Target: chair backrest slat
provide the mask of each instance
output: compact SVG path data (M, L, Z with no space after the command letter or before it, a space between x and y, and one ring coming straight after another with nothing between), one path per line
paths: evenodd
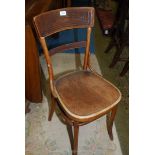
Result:
M49 51L49 55L51 56L55 54L55 53L62 52L68 50L74 49L77 48L86 47L86 41L78 41L80 42L75 42L63 45L59 46L55 48L50 49Z
M66 8L49 11L41 14L33 18L36 26L36 28L40 37L46 37L53 34L64 30L76 28L84 28L93 27L94 23L94 9L90 7L76 7L72 8Z

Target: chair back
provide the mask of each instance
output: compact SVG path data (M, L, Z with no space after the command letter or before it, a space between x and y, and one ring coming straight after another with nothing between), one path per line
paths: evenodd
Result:
M52 84L51 89L53 89L53 82L54 78L52 65L51 61L50 56L56 53L64 51L70 49L85 47L86 47L85 55L84 60L83 69L87 69L87 68L89 64L89 58L90 50L89 52L90 46L90 41L91 29L94 25L94 8L92 7L73 7L69 8L65 8L49 11L41 14L34 17L34 25L43 50L48 68L49 75L51 83ZM70 29L74 29L75 28L87 28L87 37L86 41L73 42L68 44L62 45L55 48L49 50L47 46L45 38L55 33Z
M38 37L46 37L55 33L58 32L69 29L78 28L84 28L93 27L94 23L94 9L90 7L73 7L71 8L66 8L54 10L46 12L34 17L34 21L38 35L40 36Z

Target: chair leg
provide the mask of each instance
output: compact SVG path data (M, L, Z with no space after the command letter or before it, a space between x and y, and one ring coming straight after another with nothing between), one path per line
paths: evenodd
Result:
M107 114L106 119L107 117L106 121L107 125L107 129L109 136L110 139L113 140L113 135L112 130L113 124L115 117L117 109L117 106L115 106L111 111L111 112Z
M122 72L121 70L120 76L124 76L125 74L129 69L129 61L127 61L124 66Z
M78 147L78 138L79 130L79 126L78 125L74 125L74 142L73 146L72 155L77 155Z
M123 50L123 46L119 47L119 45L116 46L117 49L114 56L112 61L110 65L109 66L110 68L114 67L117 62L118 62L120 58L120 54L121 55Z
M74 139L72 130L72 126L68 124L66 125L69 137L71 146L72 151L73 149L73 145Z
M51 106L49 109L49 112L48 121L51 121L51 119L53 115L56 105L56 102L53 96L51 94L51 101L52 99Z
M115 42L112 40L104 52L107 53L113 48L114 45L115 47Z

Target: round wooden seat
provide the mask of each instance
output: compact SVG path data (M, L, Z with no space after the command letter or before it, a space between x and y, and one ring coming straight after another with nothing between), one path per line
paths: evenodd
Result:
M119 90L112 84L106 80L95 74L91 72L87 71L77 71L68 74L59 78L55 81L56 92L58 96L58 99L62 107L67 114L73 119L78 120L76 121L82 120L84 121L91 118L92 117L103 114L106 111L114 106L120 101L121 95Z

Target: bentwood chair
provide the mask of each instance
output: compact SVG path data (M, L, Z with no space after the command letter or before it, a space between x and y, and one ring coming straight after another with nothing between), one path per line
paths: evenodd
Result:
M121 93L113 84L109 82L96 72L92 68L90 62L90 53L89 49L90 45L90 37L92 28L94 25L94 8L90 7L76 7L72 8L65 8L46 12L34 17L34 23L36 31L43 49L46 60L50 81L50 85L52 97L52 103L51 108L49 114L49 121L50 121L54 111L56 104L60 109L63 117L70 125L74 127L74 142L72 150L73 155L77 155L79 126L81 126L93 121L105 115L107 116L107 129L109 136L111 140L113 139L112 128L114 119L116 112L117 106L121 98ZM79 48L81 47L86 47L85 56L84 58L83 69L79 71L74 71L61 76L56 79L54 79L52 64L50 58L53 54L67 50L68 49ZM45 38L55 33L66 30L76 28L87 28L87 37L86 41L75 42L63 45L49 50L47 46Z

